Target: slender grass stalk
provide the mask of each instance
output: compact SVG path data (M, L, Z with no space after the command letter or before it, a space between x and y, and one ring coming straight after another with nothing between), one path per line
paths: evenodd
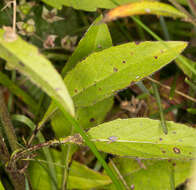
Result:
M43 147L42 149L46 160L48 161L46 161L48 165L47 168L49 169L47 170L51 178L52 178L51 182L51 186L52 190L56 190L58 189L57 180L56 172L55 168L53 164L50 164L54 161L53 160L50 150L47 147ZM32 121L27 117L23 115L16 114L11 116L12 120L16 120L17 121L25 124L26 125L33 131L36 129L36 126L33 121ZM45 141L45 139L40 131L39 131L37 135L37 137L39 141L39 143L44 143ZM28 145L30 145L29 143Z
M184 93L175 89L175 93L189 100L191 100L191 101L196 103L196 99L188 95L187 95ZM171 90L171 87L161 83L160 82L156 80L151 78L152 77L146 77L147 79L157 84L166 89ZM186 83L186 78L185 81Z
M152 83L152 85L154 92L158 107L159 107L160 117L161 121L161 125L164 133L167 134L168 132L168 131L165 119L164 120L164 115L161 103L161 101L157 86L155 83Z
M165 22L165 20L163 16L160 16L160 23L163 30L163 33L166 40L170 40L170 37L167 26Z
M79 125L76 119L73 118L64 108L60 102L56 102L58 106L63 113L66 119L74 126L76 130L82 137L87 146L88 146L99 161L100 162L107 173L108 175L111 179L115 186L117 190L122 190L127 189L123 186L122 186L118 179L111 169L107 164L97 149L95 145L89 138L84 131Z
M169 95L169 99L172 100L174 98L176 86L177 86L177 79L179 75L179 71L174 77L171 85L171 89Z
M126 190L131 190L126 181L124 178L115 164L111 158L110 161L110 162L113 168L118 175L119 178L122 182L126 188Z

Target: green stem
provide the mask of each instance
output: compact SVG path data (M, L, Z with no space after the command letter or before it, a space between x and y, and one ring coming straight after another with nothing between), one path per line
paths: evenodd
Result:
M23 174L19 174L18 172L14 172L5 167L5 165L9 162L10 158L10 155L7 147L2 136L1 131L0 132L0 161L3 163L5 170L9 177L15 189L20 190L25 190L25 188L24 179L25 179ZM1 95L1 90L0 93Z
M5 133L7 137L11 150L14 151L19 148L18 144L17 143L17 138L15 133L14 128L11 121L7 108L5 103L3 94L2 89L2 87L0 87L0 117L3 127Z
M161 122L161 125L164 133L167 134L168 132L167 125L166 127L166 122L164 118L164 115L161 103L161 101L157 86L156 84L152 82L152 85L155 95L159 109Z
M164 36L166 40L170 40L170 37L167 26L165 22L165 20L163 16L160 16L160 23L163 30Z

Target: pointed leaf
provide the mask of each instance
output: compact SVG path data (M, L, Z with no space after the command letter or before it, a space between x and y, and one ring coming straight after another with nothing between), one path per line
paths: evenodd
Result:
M112 40L107 25L103 23L101 24L97 24L102 18L102 16L101 16L97 18L89 28L82 39L80 41L77 47L74 52L71 56L63 69L62 74L63 76L70 70L75 67L76 64L83 59L93 52L102 50L108 48L112 46Z
M177 57L186 46L187 44L184 42L153 42L148 41L140 43L134 42L121 45L109 48L99 52L94 53L89 56L81 62L72 70L67 74L64 80L74 101L75 105L79 107L91 105L108 97L115 93L117 91L128 86L133 82L136 82L160 69L167 64Z
M154 1L155 2L149 1L142 1L140 2L135 2L128 4L123 5L113 9L108 12L105 16L104 21L109 21L114 20L118 18L136 15L146 15L150 14L160 16L164 16L178 18L178 17L186 19L188 17L183 13L179 11L175 8L168 4L158 2Z
M7 61L12 68L17 70L29 77L33 81L39 86L49 95L56 101L61 103L64 108L72 115L74 115L74 108L72 100L62 79L58 73L47 59L39 53L38 49L32 45L29 44L23 40L18 36L16 40L9 42L5 38L5 32L1 28L0 33L0 56Z
M98 149L106 152L123 156L127 156L143 158L171 158L188 159L194 157L193 153L194 153L196 146L195 147L196 130L185 125L172 122L167 122L168 132L166 136L162 131L160 121L143 118L135 118L131 119L119 119L106 123L100 125L96 127L90 129L88 133L91 138L95 143Z
M102 16L99 16L93 23L89 28L82 39L80 41L76 49L66 64L63 70L63 75L64 75L70 70L75 67L76 64L83 59L93 52L102 50L112 46L112 42L109 30L106 24L102 23L103 24L97 24L102 18ZM103 120L113 104L113 100L112 98L108 98L92 106L84 108L78 108L76 111L76 117L77 117L80 124L83 128L87 128L100 124ZM60 111L58 111L52 119L51 118L53 129L57 137L63 137L70 134L71 127L69 123Z

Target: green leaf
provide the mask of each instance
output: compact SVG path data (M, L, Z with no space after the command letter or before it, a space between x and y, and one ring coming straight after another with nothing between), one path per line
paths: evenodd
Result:
M80 41L77 47L71 57L70 57L63 70L62 73L63 76L70 70L75 67L76 64L83 59L93 52L102 50L108 48L112 46L112 40L107 25L102 23L103 24L97 24L102 18L102 16L101 16L97 18L89 28L82 39Z
M136 82L160 69L167 64L176 58L188 44L185 42L176 42L172 41L168 42L153 42L147 41L140 43L134 42L121 45L109 48L99 52L94 53L89 56L84 60L82 62L78 63L76 67L67 74L64 80L67 86L76 106L80 107L92 105L110 96L119 90L128 86L133 82Z
M29 44L23 40L17 35L17 39L11 42L8 42L8 39L5 38L6 34L4 30L0 29L0 57L6 60L11 67L19 71L27 76L45 91L49 95L56 101L61 103L64 108L72 115L74 115L74 108L72 100L62 79L58 73L47 59L39 53L38 49L32 45Z
M188 127L185 125L172 122L167 122L168 132L166 136L162 131L160 121L143 118L133 118L131 119L119 119L109 122L100 125L96 127L90 129L88 133L92 141L94 141L98 149L106 152L123 156L127 156L143 158L159 158L157 159L166 158L172 158L187 159L195 157L193 154L195 150L195 143L196 133L195 129Z
M162 190L171 189L171 181L170 183L172 173L174 170L175 185L176 187L183 183L186 179L190 177L191 163L190 161L168 160L140 160L140 161L128 158L115 158L114 161L115 165L119 170L121 174L124 178L126 182L129 187L134 187L134 190ZM114 186L112 186L108 189L115 190Z
M164 16L176 18L187 18L187 16L183 13L179 11L175 8L168 4L163 3L154 1L142 1L138 2L135 2L128 4L123 5L113 9L108 12L105 16L104 21L109 21L114 20L118 18L130 16L139 15L146 15L150 14L160 16Z
M92 106L91 106L84 108L78 108L76 111L76 117L82 128L86 129L99 124L103 121L106 115L110 110L112 108L113 102L113 96L112 98L108 98ZM60 111L57 111L53 117L51 119L51 123L56 136L58 138L67 136L71 134L72 127L70 123L68 121L63 115Z
M48 163L47 161L42 163L43 162L39 162L39 160L35 161L32 163L31 163L28 169L31 181L32 188L35 190L44 190L42 189L52 190L52 187L51 182L53 182L52 176L49 175L48 164L54 164L52 163Z
M111 181L109 177L105 175L103 175L90 169L84 165L81 164L75 161L73 161L71 166L69 170L68 185L69 189L89 189L102 186L109 184L111 184ZM34 190L41 190L45 189L50 190L51 188L51 181L52 179L48 172L48 170L47 166L48 162L43 160L41 155L40 157L38 157L42 159L35 160L33 163L30 164L29 170L31 181L32 186ZM56 173L58 177L58 188L60 189L62 181L61 182L62 176L62 172L65 166L62 163L62 153L58 151L54 150L52 151L53 155L53 160L55 160L56 161L49 164L51 164L55 167Z
M104 175L101 174L90 169L84 165L81 164L75 161L73 161L71 167L70 166L70 171L68 179L68 189L90 189L99 187L110 184L111 182L110 178L108 176Z
M82 0L78 1L74 0L41 0L45 3L51 6L56 8L61 9L63 5L65 6L69 6L75 8L75 9L79 9L87 11L96 11L98 7L99 8L104 8L108 9L116 7L116 5L115 0ZM118 4L124 4L130 2L139 1L137 0L117 0Z
M0 190L4 190L4 188L0 180Z
M102 16L99 16L93 23L89 28L82 39L80 41L76 49L66 64L63 70L63 75L64 75L70 70L75 67L76 64L83 59L93 52L102 50L111 46L112 46L112 42L111 38L110 33L106 24L103 23L98 25L97 23L102 19ZM104 100L103 101L89 107L83 108L78 108L76 111L76 116L81 126L86 129L87 128L97 125L101 123L105 117L105 116L109 111L113 104L113 98L109 98ZM60 138L60 137L68 135L70 135L71 127L70 123L69 123L60 111L58 111L51 120L52 122L53 129L55 132L56 136ZM52 105L51 104L50 109L51 110L55 109L56 108L51 109ZM49 113L48 111L47 114Z

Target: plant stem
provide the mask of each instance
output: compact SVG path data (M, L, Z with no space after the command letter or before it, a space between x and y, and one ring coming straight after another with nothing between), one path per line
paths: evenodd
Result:
M82 144L82 139L79 134L75 134L74 136L69 136L65 138L63 138L59 140L52 140L39 144L33 146L26 149L21 152L17 153L14 155L12 160L10 160L12 161L10 162L15 161L15 162L24 157L28 154L32 152L36 151L45 147L57 145L69 143L73 143Z
M2 87L0 87L0 117L3 127L4 130L8 140L11 150L14 151L19 148L18 144L17 143L17 138L11 121L6 105L4 99L3 93L2 91Z
M25 190L25 186L24 181L25 183L24 179L25 179L23 174L20 174L16 172L10 170L6 167L4 166L9 162L10 156L10 155L8 151L7 147L2 136L1 131L0 133L0 161L3 163L5 170L9 177L15 189L20 190Z
M126 188L126 190L130 190L130 188L124 178L121 174L119 170L111 158L110 161L110 162L112 166L118 175L120 179Z
M161 125L164 133L167 134L168 132L167 125L166 127L166 122L164 118L164 115L161 103L161 101L157 86L156 84L152 82L152 85L155 95L159 109L161 122Z
M185 94L180 91L179 91L175 89L174 91L177 95L178 94L183 97L188 99L189 100L190 100L196 103L196 99ZM146 77L147 79L159 85L164 88L169 89L167 90L171 90L171 87L161 83L160 82L156 80L151 78L152 77ZM185 81L186 83L186 78Z

